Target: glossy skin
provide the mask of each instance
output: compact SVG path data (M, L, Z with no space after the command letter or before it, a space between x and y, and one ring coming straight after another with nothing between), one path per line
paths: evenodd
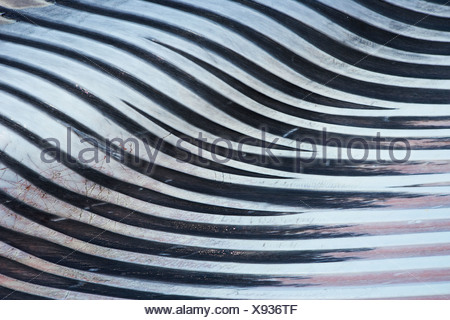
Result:
M275 5L270 0L248 1L89 1L79 0L20 11L4 9L6 17L17 22L0 28L0 294L8 298L96 299L115 298L150 299L198 298L295 299L449 298L450 292L450 177L449 173L450 101L450 41L440 21L447 18L444 11L420 27L384 12L384 7L370 7L366 1L284 1ZM388 2L396 6L395 12L415 11L422 18L438 6ZM401 159L405 150L390 148L397 139L406 139L411 151L406 161L394 161L392 154ZM48 138L58 142L57 161L46 161L42 151L53 147ZM356 137L367 143L367 148L346 148ZM303 138L312 139L318 145L296 144ZM118 137L127 143L107 144ZM274 157L263 156L269 145ZM97 160L83 162L83 155ZM377 133L385 139L377 142ZM342 146L325 141L338 141Z

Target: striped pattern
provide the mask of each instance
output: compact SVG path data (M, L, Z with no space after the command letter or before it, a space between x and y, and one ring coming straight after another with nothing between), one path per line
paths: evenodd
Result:
M0 297L22 299L192 299L309 299L450 298L450 6L444 1L396 0L220 0L58 0L54 5L17 11L0 6L4 16L17 22L0 26ZM367 140L369 149L366 162L351 161L345 148L331 143L326 149L306 143L298 145L296 139L321 137L325 129L329 138L347 142L354 137ZM408 162L397 162L389 156L389 145L398 138L407 138L412 148ZM42 150L51 146L50 137L60 141L61 162L47 163L41 159ZM92 148L100 153L100 161L85 164L76 157L83 148ZM139 140L139 145L106 145L113 138ZM364 150L356 144L350 154L357 159L364 157ZM280 162L260 155L276 139L270 149ZM299 157L306 161L313 155L320 160L295 167ZM385 138L379 151L372 139L379 133ZM211 142L218 138L227 138L217 148ZM148 151L156 155L152 172ZM402 159L406 151L395 149L396 157ZM191 154L188 162L179 161L186 152ZM199 131L208 142L198 140ZM231 157L226 163L216 160Z

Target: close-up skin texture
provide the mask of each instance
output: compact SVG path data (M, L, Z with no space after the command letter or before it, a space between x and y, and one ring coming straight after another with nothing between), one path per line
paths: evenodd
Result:
M0 0L0 245L0 299L385 299L450 299L450 5L435 1L411 0L233 0Z
M3 6L7 8L14 9L21 9L37 7L41 7L45 6L50 5L50 3L44 0L1 0L0 2L0 6Z
M3 24L13 23L15 21L8 19L6 19L0 16L0 25Z

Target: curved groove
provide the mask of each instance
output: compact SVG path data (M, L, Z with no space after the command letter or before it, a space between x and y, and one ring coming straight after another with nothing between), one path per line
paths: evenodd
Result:
M318 1L308 0L294 0L304 4L319 12L335 23L347 29L361 37L382 45L396 49L413 52L431 54L450 55L450 43L446 42L429 41L427 40L417 39L397 34L393 32L383 30L368 24L361 20L347 15L343 12L334 9L323 4Z
M314 81L342 91L370 97L398 102L421 103L439 104L440 103L450 103L450 94L449 90L435 89L409 88L398 86L390 86L368 82L358 80L323 69L303 58L297 55L293 51L279 45L273 40L250 28L238 22L208 11L190 6L183 6L177 5L176 8L181 9L212 20L225 26L231 29L239 29L241 35L245 37L265 50L278 60L284 63L295 71ZM90 5L92 12L104 14L104 10L100 10ZM129 15L132 22L135 22L140 18L133 15ZM72 7L76 7L73 3L69 4L63 1L62 4ZM123 14L119 17L124 20ZM168 2L164 5L169 5L172 3ZM83 10L87 5L83 4ZM361 90L356 90L359 88L364 88Z
M270 17L279 23L283 25L321 50L351 65L356 65L367 70L388 74L409 77L436 79L447 79L450 75L450 68L447 66L427 65L388 60L383 58L376 57L349 47L339 41L335 40L292 17L284 13L259 3L247 0L234 0L234 1L256 10Z
M396 6L390 3L382 1L375 2L366 0L354 0L357 2L370 9L383 15L402 22L424 28L449 32L450 31L450 27L448 24L448 19L441 17L429 15L421 13L401 7Z
M444 38L450 27L446 14L432 14L436 6L408 5L404 0L372 1L291 0L280 6L265 0L225 0L219 5L213 1L175 0L125 0L112 3L95 0L56 0L54 5L18 11L0 7L14 23L0 26L0 270L0 299L225 299L236 297L253 299L318 298L404 299L449 297L450 171L450 89L449 42ZM97 163L84 162L77 151L87 148L111 160ZM110 138L135 139L148 153L110 142ZM226 141L220 145L195 134L205 132L208 138ZM148 148L161 152L157 159L149 156ZM71 146L65 135L81 138ZM43 151L56 162L44 162ZM408 154L404 160L396 159L397 152ZM431 3L449 5L444 1L426 0ZM63 142L55 147L49 137ZM312 142L297 143L304 137Z

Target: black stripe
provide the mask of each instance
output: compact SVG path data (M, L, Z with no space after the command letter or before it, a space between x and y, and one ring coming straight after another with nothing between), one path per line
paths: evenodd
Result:
M127 216L118 217L120 212L110 214L98 214L109 219L130 225L153 230L182 234L215 238L259 240L314 239L349 237L354 237L366 235L361 233L339 232L339 228L349 227L349 225L337 225L331 226L309 225L305 227L298 227L294 225L282 226L248 226L199 223L193 223L177 220L161 218L130 211ZM0 204L17 213L39 224L73 237L85 240L85 231L93 235L100 234L108 239L116 239L99 241L105 246L105 241L114 246L121 243L128 243L132 244L137 240L136 247L154 247L158 245L153 241L141 240L103 230L72 219L64 219L36 208L30 206L23 202L19 201L0 190ZM107 209L111 209L109 203L104 203ZM164 246L163 251L168 248Z
M106 140L98 134L78 121L68 116L62 112L21 90L8 85L0 83L0 90L7 92L26 102L36 108L43 111L52 117L68 125L79 133L93 138L101 144L106 145ZM283 178L280 177L264 174L250 172L243 170L227 166L220 163L209 161L205 159L201 159L195 154L182 150L186 153L189 153L190 163L194 165L216 171L222 173L227 173L239 175L266 178ZM178 159L181 150L166 141L161 147L159 151ZM189 141L190 137L186 136L155 118L149 117L150 120L172 133L178 136L182 139ZM123 153L124 150L111 143L110 147L114 152ZM151 140L144 139L144 143L150 141L154 141L158 139L156 135L151 135ZM211 145L206 143L205 150L211 150ZM217 147L221 152L225 153L225 148ZM129 105L137 111L139 110L128 103L123 102ZM203 144L197 143L197 147L203 147ZM240 158L236 157L239 162Z
M99 8L89 5L63 1L61 4L65 6L105 16L111 17L145 25L176 35L212 51L216 54L223 57L236 65L259 80L285 93L297 98L314 103L330 106L354 109L382 110L387 108L365 105L343 101L320 95L304 89L292 83L286 81L280 78L254 63L250 60L240 55L226 47L199 35L183 29L175 27L166 23L147 18L115 11L104 8ZM57 23L30 16L33 20L37 24L58 30L69 31L75 34L85 35L86 31L82 29L78 30L71 26L64 25L63 27ZM15 19L27 23L27 15L17 15L13 12L9 11L7 15L11 15Z
M345 43L340 42L288 15L272 8L249 0L231 0L249 7L259 12L268 16L289 29L321 50L349 64L368 70L380 73L405 77L437 79L450 79L450 67L442 65L433 65L413 63L391 60L374 56L362 51L346 46Z
M450 117L444 116L427 117L425 116L417 117L413 116L407 117L402 117L394 116L387 119L384 117L369 117L341 115L321 113L312 111L284 103L270 97L256 90L211 64L204 61L179 49L153 39L153 41L181 55L195 63L222 80L235 89L259 103L277 111L304 119L326 123L358 127L365 127L389 129L441 129L450 128Z
M256 275L203 272L205 271L189 271L178 268L174 269L137 264L104 258L80 252L37 237L31 236L5 228L0 227L0 240L16 248L46 261L71 268L114 276L120 276L126 278L143 279L155 281L198 284L241 286L246 287L273 284L277 284L277 277ZM257 264L262 263L284 264L289 263L321 263L345 261L357 258L358 252L366 251L370 249L347 249L328 251L247 252L242 251L204 248L199 251L180 258L193 260L192 255L197 256L197 260L230 262L251 263ZM328 255L334 252L339 253L354 253L355 257L338 258Z
M418 39L409 37L381 29L371 25L360 19L349 16L342 12L314 0L294 0L304 4L313 9L337 24L366 39L379 44L396 49L420 53L442 55L450 55L450 42L436 41Z
M342 91L369 97L394 101L398 102L421 103L431 104L450 103L450 91L442 89L412 88L374 83L355 79L322 68L314 64L287 48L280 45L275 41L261 33L243 24L215 13L211 11L184 4L168 2L164 2L164 5L173 7L177 9L203 17L218 23L228 28L233 31L239 30L239 34L260 47L277 59L299 73L314 81Z
M174 176L162 172L156 168L150 176L154 177L161 175L158 180L167 179L173 179L168 184L186 190L236 199L259 202L263 199L267 203L277 204L299 208L307 203L308 207L325 208L341 207L350 208L373 206L373 202L378 201L382 202L390 198L413 198L420 197L420 195L384 192L336 192L303 190L299 189L294 190L241 185L214 181L189 175L179 172ZM59 160L67 167L89 180L103 186L114 186L113 190L137 199L169 207L185 210L193 210L211 213L217 210L224 214L228 211L234 212L245 211L248 215L248 210L236 209L208 205L169 196L149 189L141 188L135 185L104 174L80 163L75 159L60 150ZM51 185L53 190L56 186L49 180L39 176L31 170L0 151L0 159L13 170L44 190ZM50 143L44 142L41 138L0 115L0 122L14 130L42 150L54 148ZM57 194L62 193L55 190L50 194ZM62 196L67 196L68 191L64 191Z
M127 289L99 284L96 284L85 281L72 279L55 275L38 270L17 262L5 258L0 256L0 266L2 274L12 278L33 284L75 292L113 297L125 299L142 300L178 300L193 299L192 297L179 295L167 295L154 292L149 292ZM32 296L28 299L36 299L36 296ZM1 289L0 291L0 295L2 295Z
M450 26L449 19L444 17L434 16L432 14L428 14L422 13L402 7L397 6L393 4L382 1L362 0L353 0L368 8L373 11L377 12L384 16L388 17L395 20L419 27L442 31L450 32Z
M16 290L14 290L1 286L0 287L0 296L1 300L51 300L51 299L44 297Z

